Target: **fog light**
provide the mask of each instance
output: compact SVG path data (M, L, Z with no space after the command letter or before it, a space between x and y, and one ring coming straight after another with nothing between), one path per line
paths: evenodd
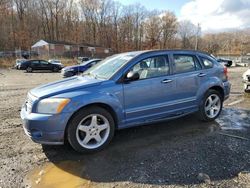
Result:
M41 138L42 136L42 132L38 130L31 130L31 136L37 138Z

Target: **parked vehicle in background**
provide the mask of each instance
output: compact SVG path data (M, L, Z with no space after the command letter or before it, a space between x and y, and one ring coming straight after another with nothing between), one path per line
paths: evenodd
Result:
M64 68L64 66L61 62L60 60L55 59L51 59L49 60L48 61L48 62L54 64L58 65L62 68Z
M91 59L88 57L78 57L78 60L79 64L80 64L89 60Z
M233 62L231 61L233 60L223 59L217 59L217 61L227 67L231 67Z
M30 60L26 61L20 64L20 69L22 70L26 70L26 72L32 72L38 70L47 70L55 72L59 72L61 70L61 66L56 64L49 63L48 61L42 60Z
M192 113L196 113L202 121L212 121L218 117L222 109L223 103L229 96L231 84L227 80L227 68L219 64L216 59L205 53L195 51L179 50L157 50L151 51L130 52L112 56L100 62L86 71L82 76L75 77L47 84L33 89L28 93L26 101L21 110L21 117L24 123L24 128L25 132L33 141L44 144L62 144L68 141L73 148L80 152L91 152L102 149L110 142L116 129L120 129L145 124L176 118Z
M94 65L101 61L101 59L91 59L91 60L84 62L79 65L71 66L66 67L61 70L62 77L69 77L82 73Z
M14 68L19 69L20 69L20 64L28 60L26 59L16 59L15 65Z
M244 90L246 92L250 92L250 69L247 70L247 71L243 73L242 78L243 78Z

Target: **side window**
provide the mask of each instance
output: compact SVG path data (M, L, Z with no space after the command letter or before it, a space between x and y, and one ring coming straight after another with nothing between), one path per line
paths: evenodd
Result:
M91 62L90 65L91 66L92 66L98 63L98 61L93 61L95 62Z
M36 67L37 66L39 66L39 61L32 61L32 65Z
M174 59L174 73L180 73L191 72L196 70L200 70L201 69L201 65L200 65L195 57L196 56L188 55L173 55Z
M153 78L154 77L165 76L169 74L169 62L167 57L165 56L156 56L154 57L148 58L141 61L136 64L131 70L132 70L139 73L141 79Z
M41 68L42 67L48 67L49 65L49 63L45 61L40 61ZM51 63L50 65L52 65Z
M214 67L213 66L213 62L207 58L201 57L200 57L206 69Z
M43 65L47 65L49 63L45 61L41 61L39 62Z

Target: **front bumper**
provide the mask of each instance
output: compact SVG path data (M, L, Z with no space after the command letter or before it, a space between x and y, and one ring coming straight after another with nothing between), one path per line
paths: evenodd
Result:
M64 134L68 119L69 119L70 114L66 113L63 113L54 115L48 114L43 114L29 113L24 109L26 108L22 108L21 113L21 118L23 122L23 125L24 131L28 137L32 139L34 142L42 144L59 145L64 144Z
M74 76L76 74L72 71L67 71L63 70L62 69L61 74L63 78Z

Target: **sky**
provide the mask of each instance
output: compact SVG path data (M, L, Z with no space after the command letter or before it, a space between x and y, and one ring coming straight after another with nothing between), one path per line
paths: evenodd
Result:
M149 10L155 9L162 10L169 10L174 12L178 18L178 20L190 20L193 24L197 25L199 23L203 31L219 32L224 31L238 29L250 28L250 0L150 0L116 0L125 5L131 4L138 3L145 6Z

